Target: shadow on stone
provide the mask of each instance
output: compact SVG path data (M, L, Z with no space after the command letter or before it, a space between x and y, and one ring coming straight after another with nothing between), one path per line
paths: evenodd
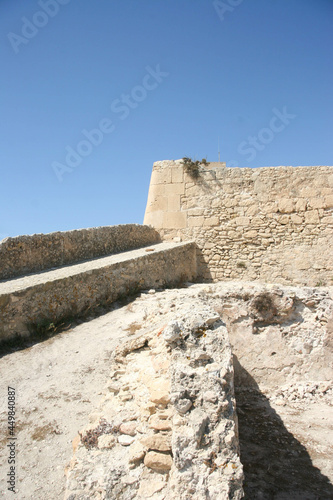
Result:
M202 251L198 246L196 243L196 248L197 270L197 277L195 281L199 283L212 283L213 281L212 275L207 262L205 261L203 252Z
M245 480L244 484L245 500L327 500L333 497L333 487L329 480L314 466L306 449L286 428L281 418L271 406L269 400L260 390L254 379L240 364L236 356L234 356L235 378L235 393L237 405L241 459L244 469Z

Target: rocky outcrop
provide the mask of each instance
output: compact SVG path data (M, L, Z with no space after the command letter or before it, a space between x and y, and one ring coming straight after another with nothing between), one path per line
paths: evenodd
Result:
M234 379L243 404L242 416L254 394L266 402L267 420L270 409L268 401L277 408L302 412L313 402L329 407L331 403L333 371L331 338L333 310L332 288L302 288L234 282L203 285L193 285L185 289L143 293L135 302L146 313L143 323L133 329L136 333L116 350L111 361L112 371L99 409L91 415L91 422L75 440L75 454L69 467L66 500L151 498L156 500L209 498L225 500L243 498L243 470L239 453L239 438L234 393ZM256 486L254 472L250 488L252 493ZM291 498L294 490L287 484L287 493ZM310 494L308 484L304 489L304 496ZM270 441L275 435L267 432ZM283 491L283 484L274 489ZM268 443L275 453L274 444ZM264 450L265 443L259 443Z
M207 306L193 311L187 305L162 327L151 328L119 347L114 357L114 370L98 414L92 416L94 422L81 432L76 452L68 473L67 491L66 498L70 500L88 498L123 499L141 498L146 499L200 499L204 498L241 499L243 474L239 454L237 421L234 396L232 354L225 326L221 322L219 315Z

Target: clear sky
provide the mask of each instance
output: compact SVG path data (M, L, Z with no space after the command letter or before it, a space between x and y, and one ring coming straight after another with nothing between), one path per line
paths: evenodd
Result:
M127 223L142 223L153 161L185 157L218 161L218 136L222 160L232 167L252 167L287 165L332 165L333 81L333 0L58 0L2 0L0 4L1 110L0 135L0 237Z

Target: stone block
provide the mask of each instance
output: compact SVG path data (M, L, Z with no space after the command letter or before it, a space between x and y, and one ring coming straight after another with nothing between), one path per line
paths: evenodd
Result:
M205 220L203 216L199 216L197 217L189 217L188 220L188 227L202 227L204 224L204 220Z
M184 170L182 166L176 166L178 167L174 167L171 169L171 173L172 183L182 183L184 179Z
M329 216L327 217L323 217L321 221L324 224L333 224L333 216Z
M165 454L152 451L147 453L144 459L144 463L146 467L150 468L157 471L167 471L171 469L173 461L171 456Z
M170 400L170 381L162 378L157 379L153 380L149 383L150 398L153 403L167 405Z
M318 224L319 222L319 218L318 211L316 210L311 210L304 213L305 221L305 223L310 224Z
M187 215L186 212L172 212L168 213L164 214L163 228L168 229L181 229L186 228L187 219Z
M213 217L206 218L205 217L203 226L218 226L220 222L219 223L219 218L215 216L211 216Z
M242 217L236 217L234 220L237 226L246 226L250 225L250 219L249 217L245 217L241 216Z
M151 211L160 211L158 210L167 211L168 209L168 198L163 196L155 196L154 198L150 200L151 201L147 203L147 208Z
M301 198L296 201L296 211L305 211L307 206L307 202L306 199L302 198Z
M168 197L168 211L172 212L179 211L180 211L180 195L172 195Z
M315 188L307 186L301 190L301 196L305 198L314 198L318 196L318 192L319 190Z
M285 225L287 225L288 224L290 219L288 215L282 215L278 220L280 224Z
M173 184L166 184L165 187L165 194L168 196L181 195L185 193L185 187L184 183L175 183Z
M144 220L146 225L149 225L154 227L155 228L162 228L163 226L164 216L164 212L162 211L149 211L149 208L145 215Z
M333 207L333 195L327 195L329 196L325 196L324 201L324 208L329 208Z
M325 207L324 199L320 198L311 198L308 203L309 207L313 209L320 209Z
M171 184L172 180L171 174L171 170L172 169L168 168L163 169L159 168L160 169L153 170L151 178L151 185L162 184Z
M281 198L279 201L278 205L280 213L290 213L294 211L294 202L292 199L286 198Z
M291 216L291 220L294 224L298 225L303 223L303 217L300 216L296 214L292 214Z
M141 442L143 446L149 450L161 451L166 452L171 451L171 435L169 434L163 434L159 433L157 434L153 434L149 436L142 438L140 442Z
M254 230L251 230L249 231L245 233L244 232L244 237L249 238L256 238L258 236L258 232Z
M252 216L257 215L257 214L259 211L259 207L256 205L251 205L251 207L250 205L246 211L246 215L248 216Z

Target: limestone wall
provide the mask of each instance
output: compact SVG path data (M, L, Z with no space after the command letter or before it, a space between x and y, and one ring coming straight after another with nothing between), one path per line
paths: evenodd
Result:
M184 171L181 160L156 162L153 168L144 223L156 228L163 239L194 239L198 246L198 256L199 276L207 280L244 279L250 280L257 279L268 282L293 283L309 285L333 284L333 166L304 167L226 168L224 163L210 163L208 167L201 168L199 179L194 179Z
M79 316L87 317L95 308L107 306L120 297L145 289L162 287L193 279L196 275L196 253L194 243L188 242L183 244L167 243L160 243L148 248L134 250L59 269L0 283L0 341L41 331L51 333L60 325L72 318Z
M150 227L134 224L109 226L45 234L26 235L15 237L10 237L0 241L0 280L10 278L82 261L136 248L155 243L160 240L158 233Z

